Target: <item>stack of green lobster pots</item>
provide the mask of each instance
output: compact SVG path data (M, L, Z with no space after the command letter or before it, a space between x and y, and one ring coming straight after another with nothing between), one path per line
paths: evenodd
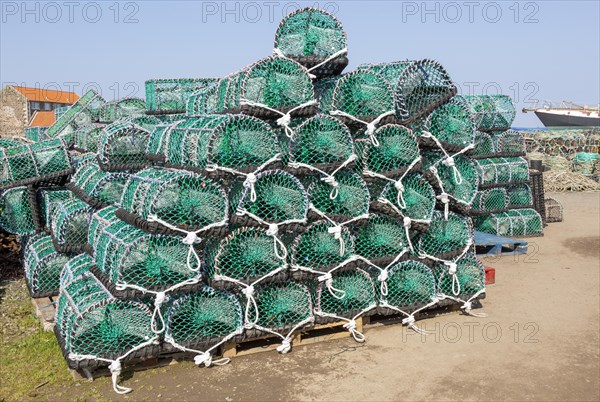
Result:
M219 79L160 79L147 81L145 106L136 98L107 103L93 91L86 93L48 129L46 142L0 149L1 180L5 180L6 158L42 144L43 159L53 141L70 150L67 160L74 170L66 182L39 188L23 182L21 205L2 193L7 223L36 196L46 233L31 225L19 234L27 235L25 262L31 289L41 282L52 284L44 289L58 295L55 332L70 368L80 369L110 368L116 393L131 391L117 383L123 363L174 351L188 352L198 366L224 365L229 359L218 358L221 345L267 335L280 338L279 353L290 352L294 335L320 324L340 321L357 343L366 341L356 322L366 315L399 315L406 326L421 332L416 323L420 311L457 302L465 314L481 315L471 309L485 294L485 269L474 254L474 231L470 211L484 198L482 186L502 180L511 188L499 187L511 203L525 202L527 173L512 150L512 131L482 133L484 121L496 130L505 128L511 118L496 110L511 100L461 98L444 67L430 59L361 65L353 71L343 72L348 63L347 36L337 18L320 10L308 8L292 12L278 25L273 54ZM473 159L485 139L491 150L484 159ZM500 156L493 154L499 145L507 151ZM508 119L501 125L495 125L495 117Z
M475 147L471 154L475 161L480 180L478 191L471 208L471 214L474 220L476 230L496 235L514 237L539 236L543 234L543 224L541 216L535 209L530 180L528 162L524 157L526 153L525 141L521 133L510 129L515 116L515 109L511 99L507 96L499 95L486 95L484 96L465 96L461 98L469 107L476 123Z

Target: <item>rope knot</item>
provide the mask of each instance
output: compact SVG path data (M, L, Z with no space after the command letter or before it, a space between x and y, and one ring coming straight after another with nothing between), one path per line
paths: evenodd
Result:
M166 299L166 292L158 292L155 297L154 306L159 309Z
M387 281L387 280L389 277L389 272L386 270L388 269L385 269L381 271L377 279L379 280L377 281L383 282Z
M415 319L413 315L409 315L409 316L403 319L402 322L403 325L407 325L410 326L414 324L415 323Z
M405 189L401 180L397 180L399 181L394 182L394 186L397 191L403 193Z
M455 161L453 157L449 157L442 162L442 163L447 166L453 168L451 167L455 167Z
M404 217L403 220L403 226L408 229L409 228L411 227L412 223L412 221L410 217Z
M457 264L453 262L444 262L445 265L448 266L448 271L450 275L455 275L457 271Z
M448 204L449 202L449 196L446 192L442 193L438 196L436 197L444 204Z
M276 120L277 125L284 128L287 136L291 138L294 132L290 129L289 125L291 121L291 117L289 113L286 113L281 117Z
M272 236L276 236L278 233L278 225L276 224L269 224L269 227L266 233L267 235Z
M341 237L342 232L342 228L343 227L339 226L328 227L328 233L333 234L335 239L340 239Z
M212 357L210 353L211 352L205 352L203 353L195 356L194 359L194 363L198 366L202 365L203 363L206 367L210 367L212 363Z
M380 144L377 138L376 138L374 134L376 130L376 124L375 122L371 122L366 124L366 128L365 135L369 137L371 141L371 142L374 146L378 147Z
M193 245L198 241L198 237L196 233L194 232L188 232L186 236L182 241L184 244L192 246Z
M284 338L280 346L278 346L276 350L280 353L284 354L288 353L291 349L291 342L288 338Z
M466 301L461 308L461 309L465 309L466 312L469 312L472 308L472 302L470 301Z
M250 285L242 289L242 293L247 297L249 298L253 296L254 294L255 289L254 289L253 285Z
M246 178L243 184L244 187L249 188L250 192L250 200L254 203L257 199L257 195L255 189L255 183L257 182L257 178L255 174L254 173L250 173L246 175Z
M333 280L332 278L332 274L329 272L325 274L318 277L318 281L321 282L328 282Z
M356 321L354 320L350 320L349 322L343 325L343 327L347 329L352 332L352 331L356 330Z
M114 360L109 366L110 373L117 376L121 374L122 368L121 362L118 360Z
M328 176L321 179L321 180L330 185L336 188L339 187L339 183L337 181L334 176Z

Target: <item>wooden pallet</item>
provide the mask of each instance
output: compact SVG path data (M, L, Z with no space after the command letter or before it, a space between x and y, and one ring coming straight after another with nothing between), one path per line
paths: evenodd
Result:
M291 343L292 347L296 347L306 345L337 339L350 337L350 335L347 329L342 326L348 321L338 321L333 323L321 324L317 324L310 328L296 332L292 337ZM268 335L262 337L250 339L239 342L233 342L225 343L222 348L222 353L223 357L235 357L275 350L281 343L281 338L273 335ZM363 329L363 317L356 319L356 329L361 333Z
M52 332L55 324L55 316L56 308L57 296L49 296L51 297L31 298L34 309L34 314L43 326L44 331Z

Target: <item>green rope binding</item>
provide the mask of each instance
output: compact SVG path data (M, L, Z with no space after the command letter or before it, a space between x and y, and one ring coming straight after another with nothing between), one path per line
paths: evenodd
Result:
M99 113L100 109L106 101L93 90L88 90L85 94L74 103L66 112L56 119L55 123L47 130L47 138L55 138L62 134L72 132L79 128L94 122L98 122Z
M98 160L100 167L104 170L110 171L129 170L142 168L149 164L145 154L150 132L139 126L133 123L124 121L122 122L118 121L105 127L102 132L98 147Z

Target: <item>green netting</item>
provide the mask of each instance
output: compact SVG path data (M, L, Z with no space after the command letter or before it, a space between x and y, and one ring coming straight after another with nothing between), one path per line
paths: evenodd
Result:
M456 88L445 69L436 61L429 59L423 59L414 61L407 60L388 63L360 65L356 70L376 73L382 77L390 84L394 94L396 117L402 121L412 121L429 113L452 97L456 92Z
M529 206L533 205L533 200L532 191L529 185L523 184L524 185L512 186L507 188L508 198L508 205L511 207L516 207Z
M523 136L520 132L513 130L508 130L503 132L494 132L492 138L495 143L495 147L498 153L504 156L524 156L526 153L525 141Z
M158 118L154 116L146 115L139 115L133 116L125 117L121 120L131 122L141 127L150 132L151 132L159 125L163 124L163 121Z
M93 209L81 200L72 198L64 201L55 201L51 206L50 227L55 247L62 252L81 252L87 241L88 227Z
M317 221L308 226L305 232L296 237L293 244L291 260L293 269L320 273L327 272L350 258L354 254L355 246L355 240L346 227L339 228L339 232L335 231L336 226L329 222L325 221Z
M481 185L486 185L507 184L515 182L524 182L529 180L529 167L527 162L524 158L518 157L511 158L499 158L479 159L474 161L478 172Z
M267 123L253 117L241 115L214 115L185 120L169 126L159 126L151 135L147 151L150 156L159 156L167 166L174 166L192 170L207 171L213 174L231 174L244 175L256 170L260 166L274 162L282 157L282 149L277 139L277 135Z
M4 137L0 137L0 148L6 148L21 145L25 143L29 143L32 141L22 137L12 137L8 138Z
M80 167L85 164L92 163L96 163L97 161L97 154L92 152L83 153L79 153L75 152L71 154L73 167L76 169Z
M430 257L434 259L450 260L465 253L473 243L473 238L474 234L472 222L470 218L449 212L446 220L443 212L435 211L427 232L421 234L417 246L417 251L421 257Z
M473 117L470 113L468 108L458 97L434 110L427 118L425 123L424 130L420 132L421 140L427 145L436 147L440 147L447 152L456 152L474 145L476 128L474 122Z
M69 255L56 252L51 237L44 235L35 235L28 241L24 251L23 264L26 278L30 293L34 297L42 297L58 294L60 283L60 273L64 264L70 260Z
M289 149L289 166L303 173L318 169L322 172L330 175L342 166L350 166L355 155L352 137L349 128L336 118L322 114L319 114L306 120L296 128L295 126Z
M586 176L590 176L594 174L598 175L600 174L597 170L598 163L599 159L600 161L598 153L590 153L580 152L575 155L572 161L572 171Z
M401 181L402 186L398 186L394 183L388 183L378 197L377 201L386 205L391 205L393 211L402 217L408 218L412 221L423 223L427 223L431 220L435 205L435 193L433 188L429 182L420 174L415 173L406 175Z
M25 144L4 148L0 148L0 188L7 188L22 185L35 183L40 184L50 184L61 181L63 178L71 173L72 168L68 152L64 141L60 139L53 139L32 144Z
M391 178L402 174L411 169L419 162L420 158L419 149L416 138L411 130L403 126L392 124L388 124L377 129L369 141L359 139L356 143L357 152L360 156L358 165L362 168L363 174L369 177Z
M144 115L146 108L144 100L136 98L124 98L124 99L108 102L103 105L100 109L99 118L99 122L112 123L120 119L127 117Z
M502 188L490 188L492 189L483 190L479 190L472 204L472 209L476 211L497 211L506 209L508 207L509 199L506 189Z
M48 129L47 134L48 138L53 138L63 134L71 133L79 128L94 122L98 121L98 118L101 106L105 103L104 99L98 95L95 91L89 90L63 114L59 117L53 125Z
M493 140L489 133L479 131L475 131L475 138L474 147L470 155L475 158L489 157L497 153L496 144Z
M79 360L90 360L88 367L108 364L111 360L120 360L129 352L146 344L149 346L156 342L156 336L151 330L151 317L152 313L146 305L140 302L131 300L117 300L110 293L92 274L84 273L67 284L61 291L57 307L56 324L64 352L68 359L76 365Z
M216 113L237 113L242 112L259 117L280 118L283 114L288 113L293 116L305 116L313 114L314 90L308 71L304 67L292 60L281 57L266 57L247 67L220 80L217 93Z
M235 214L239 217L248 216L252 220L262 225L270 226L274 224L279 225L290 223L304 223L306 220L309 202L307 192L298 179L289 173L279 170L270 170L256 174L256 182L252 185L238 186L230 194L230 205L234 208L238 207Z
M68 186L78 197L93 207L101 207L118 203L124 191L125 184L131 175L124 172L108 172L101 170L97 163L88 163L78 168L74 175L72 176L71 181Z
M256 303L256 310L251 303L250 311L246 313L246 326L252 325L257 328L271 331L279 334L288 333L287 339L295 329L312 321L312 301L308 288L302 284L291 281L280 283L266 284L257 286L255 299ZM249 321L252 316L253 320Z
M116 214L117 208L114 206L108 206L93 213L91 217L89 227L87 239L87 243L91 248L95 244L98 236L104 229L112 224L120 221Z
M436 278L437 287L437 291L440 296L463 302L468 302L485 292L485 268L475 255L466 255L453 264L436 263L432 269ZM468 309L470 311L470 303Z
M174 285L196 277L199 266L190 255L189 245L183 243L180 237L160 235L150 235L122 221L118 221L100 230L96 237L94 247L94 256L97 267L108 279L113 284L117 284L125 286L132 285L146 289L161 290ZM195 250L196 255L200 255L199 250ZM196 244L195 248L199 248Z
M63 106L55 108L54 111L55 121L59 119L70 109L71 105L67 105L69 106Z
M50 224L51 217L52 211L52 204L55 202L60 202L65 201L74 197L74 194L69 190L63 187L53 187L51 188L42 188L37 190L38 203L43 224L49 228Z
M354 230L355 240L355 253L367 259L376 265L385 266L408 251L412 246L401 220L389 216L372 214L371 217Z
M473 95L469 96L460 96L461 100L465 102L474 118L476 126L479 130L485 131L498 130L504 130L509 129L515 117L516 113L512 99L508 96L504 95Z
M328 317L336 319L344 318L353 321L361 315L376 307L378 302L379 298L376 294L372 279L364 269L357 268L335 270L332 274L332 282L329 288L326 283L321 282L317 287L314 310L315 315L319 317ZM356 339L359 340L365 340L361 333ZM332 288L336 289L336 293L331 291ZM355 330L352 328L351 333L355 334Z
M339 224L347 221L363 217L369 213L370 195L366 184L360 175L350 170L343 170L336 174L334 183L323 180L313 180L308 189L309 199L311 204L310 209L318 215L323 216Z
M535 236L543 233L543 225L542 220L538 212L533 209L519 209L505 212L492 214L478 218L474 227L479 231L502 236L512 236L516 237L527 236Z
M197 231L208 226L223 225L227 223L228 211L227 195L219 185L203 176L192 172L165 168L150 168L131 175L125 186L120 204L121 208L146 220L154 220L185 231Z
M469 207L475 198L480 181L476 166L471 159L462 155L458 155L453 157L445 157L443 153L435 152L423 152L424 169L432 179L432 183L443 193L437 197L443 204L448 205L448 201L453 201L453 205L462 210ZM476 160L477 163L482 160Z
M89 254L79 254L70 259L67 263L65 263L60 274L60 288L63 289L80 276L86 273L90 272L90 268L93 266L94 262L92 258Z
M217 91L219 87L219 82L217 81L198 91L193 93L189 98L186 105L186 116L191 117L197 117L215 113L217 104Z
M211 349L233 334L240 334L243 330L243 319L241 306L237 298L231 293L220 291L207 287L203 287L197 291L178 298L170 307L167 314L167 324L165 337L168 342L187 348L199 349L203 351Z
M186 104L190 96L194 93L218 81L217 79L211 78L178 78L174 79L156 79L145 81L146 108L149 112L156 113L180 113L186 110Z
M26 138L32 141L37 142L47 139L47 133L48 127L25 127L24 131L25 135L25 139ZM0 147L2 147L2 144L0 144Z
M341 23L331 14L315 8L304 8L292 12L282 19L277 29L275 37L275 49L286 57L294 60L305 66L313 74L317 77L323 77L339 74L348 63L347 55L347 39Z
M125 121L121 122L118 121L105 127L101 134L98 146L98 160L102 169L107 170L126 170L139 169L147 166L149 162L145 155L147 145L150 132L139 126L133 123Z
M238 228L218 244L213 258L207 258L205 268L208 277L213 279L250 284L258 280L266 279L269 275L273 276L287 268L287 255L281 255L274 245L273 238L264 229L252 228Z
M436 294L435 278L431 269L422 263L412 260L408 260L396 264L390 268L387 280L387 294L382 294L382 306L399 310L409 316L409 320L402 322L412 325L414 322L413 314L432 304L437 303Z
M98 144L102 131L106 124L92 123L85 126L78 128L73 134L73 139L74 149L80 152L98 152Z
M35 198L30 195L31 190L27 187L15 187L7 190L0 190L0 229L12 234L22 236L36 232L36 227L37 213L35 205Z

